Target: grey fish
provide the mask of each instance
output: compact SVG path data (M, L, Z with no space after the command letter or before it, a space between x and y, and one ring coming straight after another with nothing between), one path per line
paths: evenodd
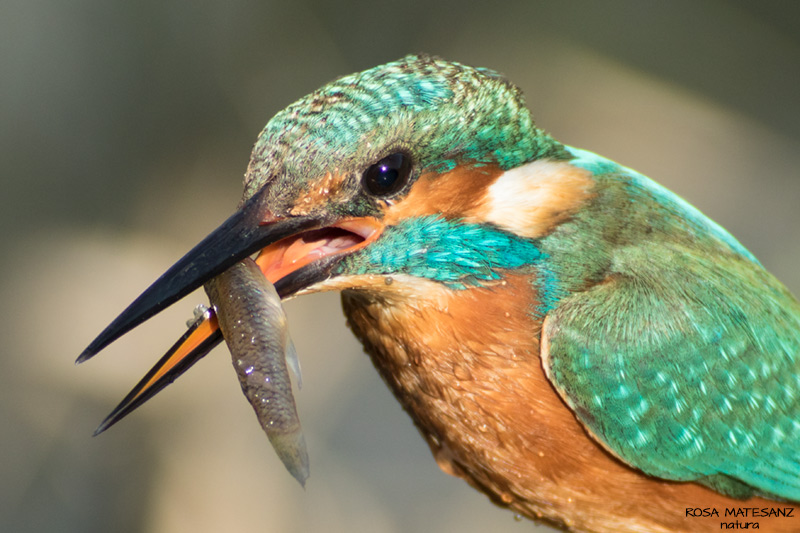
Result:
M279 296L274 287L266 278L252 259L246 258L206 283L204 287L216 312L219 325L230 352L242 389L252 406L275 451L288 470L303 486L309 475L309 462L305 442L293 397L287 362L300 383L300 373L294 346L289 336L286 317Z

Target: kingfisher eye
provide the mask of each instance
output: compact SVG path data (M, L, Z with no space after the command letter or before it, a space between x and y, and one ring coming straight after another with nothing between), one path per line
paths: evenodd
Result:
M363 174L363 185L370 194L377 196L386 196L398 192L408 180L411 170L411 158L403 153L395 153L385 157L376 163L370 166Z

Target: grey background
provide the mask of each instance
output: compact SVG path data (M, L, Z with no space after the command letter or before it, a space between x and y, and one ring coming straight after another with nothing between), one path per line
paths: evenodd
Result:
M262 125L280 108L335 77L420 51L501 71L523 88L538 123L564 142L601 153L646 174L674 190L726 227L796 293L800 292L800 179L800 35L797 3L773 0L445 2L236 0L218 3L169 0L132 2L31 0L5 0L0 8L0 146L3 190L0 196L0 313L0 532L413 531L531 531L532 524L492 505L485 497L439 471L423 442L345 327L336 294L305 297L287 304L293 336L303 365L305 387L297 396L312 462L312 475L304 492L281 467L243 397L222 347L139 411L99 438L90 438L94 427L177 337L203 294L195 294L119 341L89 363L76 368L72 362L93 336L169 265L230 214L238 199L250 148Z

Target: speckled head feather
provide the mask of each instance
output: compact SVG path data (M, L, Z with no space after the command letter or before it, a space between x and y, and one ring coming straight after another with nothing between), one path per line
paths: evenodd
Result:
M474 68L424 55L411 55L400 60L336 80L296 102L277 114L265 127L256 143L245 179L245 200L269 182L269 205L275 210L294 205L302 190L328 174L336 177L338 194L327 203L326 210L347 203L350 209L361 208L354 216L376 213L369 200L357 198L360 173L370 165L388 154L402 150L413 156L415 177L424 172L449 170L460 163L495 164L504 169L512 168L532 159L564 156L561 146L536 127L519 90L494 71Z

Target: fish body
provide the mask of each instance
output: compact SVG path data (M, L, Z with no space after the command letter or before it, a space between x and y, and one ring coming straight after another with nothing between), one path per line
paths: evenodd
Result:
M305 441L294 400L288 366L299 378L299 368L295 349L289 334L286 316L275 288L264 276L253 260L245 258L220 275L205 284L205 289L216 312L217 320L228 348L243 391L253 408L274 449L290 473L304 486L309 474L309 461Z

